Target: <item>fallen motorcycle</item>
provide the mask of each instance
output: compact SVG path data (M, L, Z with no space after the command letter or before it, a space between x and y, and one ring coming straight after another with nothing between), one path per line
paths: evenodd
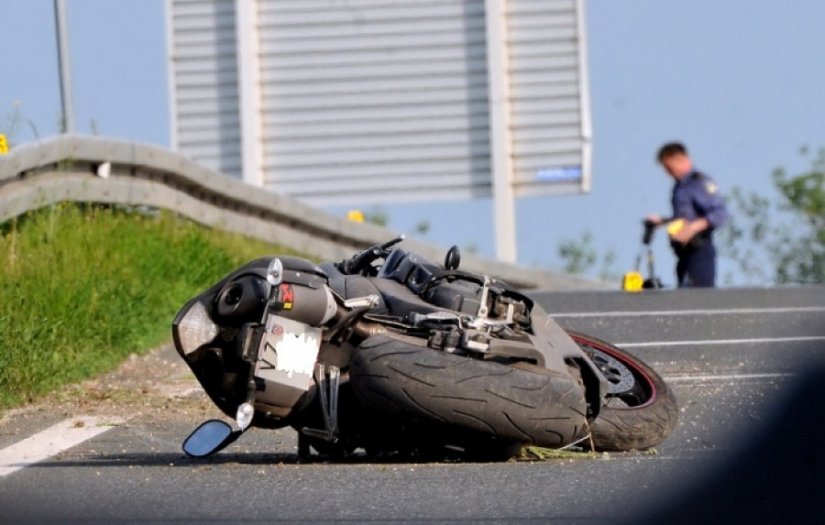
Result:
M674 429L678 412L675 397L661 377L641 360L605 341L563 329L527 295L490 277L459 270L460 255L456 246L449 250L441 267L396 246L404 237L373 246L340 263L315 264L296 257L264 257L242 266L187 303L173 321L174 345L213 402L235 425L216 419L203 423L184 441L183 450L192 457L206 457L233 442L249 427L274 428L290 426L298 432L298 453L344 456L361 449L368 455L405 454L431 457L448 452L466 457L508 457L525 444L556 448L579 444L599 450L647 449L661 443Z

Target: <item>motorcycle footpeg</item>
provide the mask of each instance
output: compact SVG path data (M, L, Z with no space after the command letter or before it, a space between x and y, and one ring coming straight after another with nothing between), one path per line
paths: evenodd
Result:
M349 309L359 309L363 308L370 309L374 308L379 305L380 300L380 296L373 294L367 296L351 298L344 301L344 306Z

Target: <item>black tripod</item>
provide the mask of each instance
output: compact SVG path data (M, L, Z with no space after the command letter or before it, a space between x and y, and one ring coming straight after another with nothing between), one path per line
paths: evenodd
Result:
M642 289L659 289L663 288L661 281L655 274L654 259L655 259L651 245L657 224L648 220L643 221L644 231L642 239L642 245L639 253L636 258L635 267L636 274L640 276L640 270L643 258L646 258L647 264L647 277L642 284Z

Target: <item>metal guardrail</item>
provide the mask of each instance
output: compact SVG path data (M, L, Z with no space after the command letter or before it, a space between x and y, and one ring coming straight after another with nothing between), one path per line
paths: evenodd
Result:
M393 237L396 232L369 224L359 223L336 217L298 201L248 185L210 170L179 154L156 146L95 137L60 136L16 147L9 154L0 156L0 222L63 201L117 204L167 209L205 225L287 245L301 252L326 260L338 260L349 256L355 251ZM468 254L462 256L462 267L477 272L486 273L523 288L580 289L604 289L606 284L540 269L517 266ZM447 249L409 238L403 245L435 261L440 261Z

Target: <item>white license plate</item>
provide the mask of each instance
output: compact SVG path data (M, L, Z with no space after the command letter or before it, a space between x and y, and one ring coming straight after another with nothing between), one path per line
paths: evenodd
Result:
M269 315L266 324L266 331L261 341L255 375L267 379L274 381L281 379L284 373L288 379L294 376L307 376L307 389L311 380L321 344L322 330L299 322L275 315Z

